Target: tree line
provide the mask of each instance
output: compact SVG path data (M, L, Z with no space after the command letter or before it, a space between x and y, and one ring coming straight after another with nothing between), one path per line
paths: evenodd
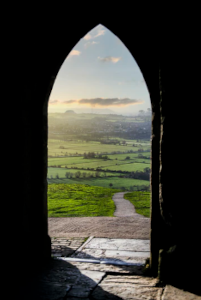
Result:
M98 159L96 158L101 159L109 159L107 155L99 154L95 154L95 152L87 152L89 153L84 153L83 157L85 158L83 159L91 159L95 158Z

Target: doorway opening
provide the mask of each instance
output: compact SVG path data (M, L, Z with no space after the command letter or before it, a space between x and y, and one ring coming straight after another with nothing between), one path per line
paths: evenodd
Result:
M93 235L102 238L128 238L149 240L151 150L151 111L149 94L145 81L135 60L123 43L110 31L100 23L83 37L70 52L60 69L49 99L48 116L48 202L49 232L50 236L56 235L59 244L66 235L70 238L88 238ZM54 228L55 221L65 220L65 232L56 232ZM133 230L132 203L135 207L136 230ZM130 203L126 212L125 206ZM114 216L118 206L119 210Z

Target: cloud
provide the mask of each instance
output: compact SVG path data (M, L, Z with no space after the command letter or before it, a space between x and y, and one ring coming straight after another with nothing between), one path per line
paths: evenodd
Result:
M120 57L116 57L108 56L103 58L99 57L98 58L99 60L103 62L111 62L116 63L122 58Z
M59 102L59 100L50 100L49 104L58 104Z
M84 36L85 41L86 40L88 40L92 39L92 38L91 34L88 34Z
M67 100L59 103L63 104L70 104L75 103L79 100Z
M139 104L142 103L141 101L133 99L125 98L121 99L117 98L95 98L91 99L80 99L77 104L88 105L92 107L97 106L101 107L116 106L126 106L135 104Z
M72 50L69 54L69 56L78 56L82 53L80 51L76 50Z
M92 41L91 43L90 41L86 43L85 42L84 47L87 48L92 45L99 44L99 42Z
M106 30L100 27L98 27L98 33L93 37L95 38L99 36L104 35Z
M104 35L106 30L102 28L105 28L101 26L97 26L94 30L96 30L96 33L92 35L93 34L88 33L85 35L83 39L86 40L88 40L96 38L99 36Z
M73 103L77 103L78 100L68 100L64 101L56 100L50 100L49 103L51 105L68 105Z
M131 105L142 104L143 102L144 101L133 99L125 98L121 99L117 98L93 98L91 99L86 99L72 100L64 101L54 100L49 102L50 105L68 105L76 103L80 105L88 106L93 107L106 107L110 106L123 107Z

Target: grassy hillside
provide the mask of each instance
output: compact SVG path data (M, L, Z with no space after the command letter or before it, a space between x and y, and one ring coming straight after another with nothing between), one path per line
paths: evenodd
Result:
M115 210L115 205L112 199L113 194L120 191L113 189L94 186L90 186L82 184L52 184L48 186L48 217L82 217L107 216L112 217Z
M63 183L70 184L86 184L92 186L98 186L106 188L109 188L111 183L112 184L111 188L116 189L120 189L129 191L130 190L135 190L144 186L150 187L150 182L145 180L133 179L128 178L110 177L103 177L101 178L85 178L87 179L80 178L74 179L76 178L70 179L63 178L55 179L57 178L49 179L48 180L48 185L51 185L56 183L59 184L65 184Z
M126 193L124 196L124 198L128 200L135 206L136 212L146 217L150 217L150 192L146 192L137 191L130 193Z

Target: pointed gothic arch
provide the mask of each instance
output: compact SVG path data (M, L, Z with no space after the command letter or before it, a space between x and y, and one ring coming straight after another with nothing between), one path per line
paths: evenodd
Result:
M150 181L151 189L150 187L151 195L151 223L150 238L151 242L150 251L150 264L153 276L157 276L158 272L158 263L159 249L161 248L159 236L161 235L161 228L159 224L161 224L159 201L159 167L160 163L159 159L160 145L160 109L158 87L158 77L156 71L156 62L150 53L148 56L148 51L141 52L141 47L134 47L131 39L128 39L128 35L115 25L110 24L109 26L102 24L105 27L120 39L135 61L144 78L150 97L152 113L152 124L151 147L151 176ZM78 29L75 34L71 39L69 43L64 43L64 47L60 49L58 58L54 57L54 64L52 67L52 75L49 81L49 87L46 94L45 109L47 115L48 101L57 76L58 76L60 69L68 55L76 45L80 39L97 26L101 24L96 22L90 29L88 25ZM136 36L136 40L140 43L143 37ZM150 69L146 66L149 65Z

